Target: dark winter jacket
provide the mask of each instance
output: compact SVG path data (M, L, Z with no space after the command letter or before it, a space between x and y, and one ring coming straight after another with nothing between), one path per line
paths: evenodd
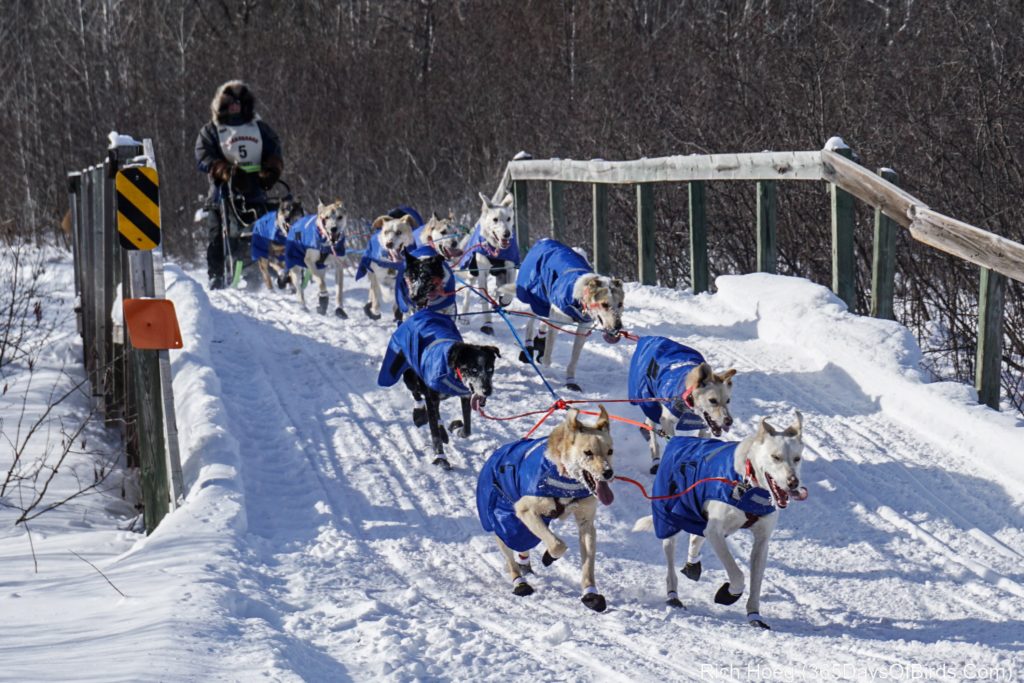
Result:
M739 482L744 478L734 468L735 451L740 442L726 442L718 440L684 436L670 438L665 450L654 483L652 493L653 497L675 495L702 479L713 477ZM680 497L666 500L652 500L652 509L655 532L658 538L665 539L681 531L703 536L707 523L704 513L704 504L710 500L718 500L737 507L750 515L763 516L775 511L769 491L759 488L751 489L742 503L733 485L718 481L708 481L697 484L691 491Z
M471 392L458 378L448 362L449 351L454 343L463 341L461 335L451 318L428 310L424 310L416 313L400 325L391 337L377 380L378 386L389 387L397 383L405 371L410 369L430 388L442 395L451 396L466 396Z
M540 541L515 514L514 504L524 496L583 499L593 495L583 482L559 475L556 464L545 456L547 437L505 444L493 453L481 469L477 486L477 503L479 519L485 531L494 532L511 550L524 552L536 546ZM546 525L552 519L542 518Z
M219 130L224 127L210 120L200 131L195 142L195 156L198 171L209 174L216 160L228 160L221 146ZM241 195L249 204L262 204L266 202L266 194L258 182L256 165L252 164L253 171L245 172L239 168L236 172L233 192L235 196ZM260 165L281 164L282 151L278 135L267 123L257 118L255 121L261 138L262 152L258 161ZM215 181L212 176L208 179L210 183L209 200L214 203L227 195L227 188L222 184Z
M456 282L454 273L445 261L443 265L445 276L442 290L444 294L428 304L427 310L440 311L454 305L456 301L455 296ZM399 266L395 285L396 289L395 293L396 301L401 312L406 313L412 309L412 302L409 295L409 288L404 276L406 267L404 259ZM434 257L438 254L432 247L424 246L413 250L408 254L419 259Z
M553 239L542 239L531 248L524 259L517 275L516 288L517 297L529 305L536 315L547 317L553 305L577 322L591 322L590 318L573 297L573 289L581 276L592 273L593 270L584 258L567 246Z
M699 430L704 427L703 419L690 410L681 399L685 386L685 380L691 370L705 361L704 357L696 350L664 337L648 336L640 339L634 351L630 365L628 379L628 398L633 399L667 398L678 400L665 404L653 401L631 402L640 407L646 417L656 423L660 421L662 410L666 409L679 420L676 426L677 431Z
M464 253L458 263L458 267L461 271L467 269L476 274L476 256L480 253L486 255L492 264L492 271L509 266L518 267L521 261L516 235L513 233L508 247L498 250L490 246L483 237L480 224L478 222L464 247Z

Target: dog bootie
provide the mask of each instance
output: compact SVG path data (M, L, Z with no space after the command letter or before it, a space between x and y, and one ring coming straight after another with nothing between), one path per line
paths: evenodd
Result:
M525 579L521 577L517 577L513 583L513 591L514 595L522 597L528 596L534 593L534 589L527 583Z
M419 406L413 408L413 422L416 427L421 427L427 424L428 421L427 410L425 406Z
M490 323L486 323L480 327L480 331L485 334L489 335L493 335L494 331L493 327Z
M209 280L208 290L214 290L224 289L224 280L223 276L214 276Z
M546 349L546 336L536 336L533 341L532 347L534 351L534 358L538 360L542 357Z
M681 573L689 579L693 581L699 581L702 571L702 566L699 560L694 563L687 562L681 570Z
M277 285L278 289L283 290L288 286L289 282L289 278L287 273L280 273L277 278Z
M340 307L336 307L335 312L336 317L343 319L347 319L348 315L343 308L339 306Z
M329 304L329 297L325 295L322 295L318 297L317 313L321 315L325 315Z
M666 603L669 607L686 609L685 607L679 598L675 591L670 591L667 598Z
M729 583L727 582L720 587L715 596L714 601L718 604L731 605L738 601L742 594L742 593L733 595L729 590Z
M364 305L363 309L366 316L372 320L378 320L382 317L379 313L375 313L372 311L372 307L369 302Z
M581 600L588 608L597 612L604 612L607 607L606 601L603 595L599 594L592 586L582 597Z
M519 361L523 363L530 363L531 359L534 350L532 346L527 345L524 350L519 352Z
M759 629L771 630L770 626L766 622L762 620L759 614L755 612L747 614L748 624Z

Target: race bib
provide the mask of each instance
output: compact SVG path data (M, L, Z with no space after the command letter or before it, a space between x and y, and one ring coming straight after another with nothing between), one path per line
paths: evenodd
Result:
M260 130L256 121L234 126L224 125L218 125L218 133L221 150L227 160L238 165L241 170L250 173L258 172L261 168L261 162L263 142Z

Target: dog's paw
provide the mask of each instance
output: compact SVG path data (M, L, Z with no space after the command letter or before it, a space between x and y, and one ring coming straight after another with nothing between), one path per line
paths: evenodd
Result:
M393 312L393 318L395 322L400 324L403 320L403 313L399 310L395 309Z
M371 303L366 303L363 308L365 315L372 320L379 320L381 317L380 313L375 313L372 309Z
M290 278L286 275L282 275L277 277L277 285L278 289L283 290L287 288L290 282Z
M471 429L468 424L464 424L462 420L456 419L451 422L448 426L449 431L457 432L460 438L465 438L471 435Z
M513 590L514 595L522 597L528 596L534 593L534 588L524 581L520 581L514 585Z
M738 594L732 594L729 590L729 583L727 582L720 587L715 596L714 601L718 604L727 605L731 605L738 601L742 595L742 591Z
M480 331L485 334L494 336L494 330L492 324L485 324L481 326Z
M318 314L325 315L327 311L328 305L328 301L325 297L318 300L317 309Z
M588 593L582 596L581 600L586 607L597 612L604 612L607 607L606 601L603 595L596 593Z
M693 563L687 562L681 570L681 573L689 579L693 581L699 581L702 571L702 566L700 561Z
M347 319L348 315L342 307L337 307L334 312L336 317L343 319Z
M673 608L681 609L685 609L685 606L677 596L673 594L673 595L666 600L666 605Z
M432 464L441 468L446 471L453 469L450 463L446 458L440 456L435 458L432 462Z
M542 558L542 564L546 567L550 566L553 563L559 558L554 557L546 550Z
M421 427L427 424L428 420L427 412L426 408L421 406L413 408L413 422L416 427Z
M761 619L760 615L756 613L752 613L747 615L748 620L748 624L753 627L765 630L771 630L771 628L765 621Z
M656 460L652 462L649 471L651 475L656 475L658 471L660 463L660 460Z
M518 358L521 363L530 363L533 351L532 347L527 346L525 351L520 351Z
M566 389L572 391L580 393L582 392L582 387L573 380L567 380L565 385Z

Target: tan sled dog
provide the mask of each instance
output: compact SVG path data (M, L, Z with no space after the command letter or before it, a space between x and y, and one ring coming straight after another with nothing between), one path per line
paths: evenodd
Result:
M615 499L608 484L613 479L612 460L613 451L608 414L602 405L599 415L593 427L578 421L579 410L569 410L566 419L547 438L521 440L503 446L493 453L481 470L477 488L478 511L483 529L494 532L512 579L514 595L525 596L534 592L522 574L531 570L516 561L515 552L523 553L542 542L546 548L542 561L545 567L563 556L567 549L566 543L548 528L552 520L574 516L578 529L581 555L583 604L598 612L606 610L606 599L597 591L594 574L596 547L595 521L598 500L606 506Z

